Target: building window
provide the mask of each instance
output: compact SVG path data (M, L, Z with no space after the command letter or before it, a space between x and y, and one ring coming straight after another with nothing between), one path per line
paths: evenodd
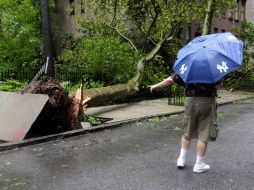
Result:
M235 20L238 21L239 19L239 3L238 1L235 9Z
M218 33L218 28L214 28L214 33Z
M81 14L84 14L85 12L85 0L81 0Z
M75 15L75 4L74 0L69 0L70 6L70 15Z
M201 36L201 33L199 32L195 32L195 37Z
M221 30L223 33L227 31L224 29Z

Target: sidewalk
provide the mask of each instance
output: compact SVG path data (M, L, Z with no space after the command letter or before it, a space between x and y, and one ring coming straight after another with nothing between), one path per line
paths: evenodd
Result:
M163 99L149 100L145 101L128 104L125 104L108 106L89 108L86 110L85 114L92 115L98 117L113 119L106 123L111 123L127 121L132 120L130 121L160 116L165 116L180 113L184 111L184 106L168 105L168 98ZM218 96L217 101L219 105L227 104L236 101L250 98L254 98L254 93L246 92L231 92L224 90L218 90Z
M169 115L181 113L184 111L184 107L180 106L168 105L168 98L160 99L139 102L128 104L115 105L98 107L89 108L84 112L87 114L108 119L109 121L99 125L71 131L69 131L62 133L56 134L25 140L9 143L4 143L0 144L0 151L8 150L17 148L46 142L70 137L103 130L121 126L127 124L137 121L155 117L167 116ZM217 101L219 105L222 105L245 99L254 98L254 93L246 92L230 92L223 90L218 91L218 95Z

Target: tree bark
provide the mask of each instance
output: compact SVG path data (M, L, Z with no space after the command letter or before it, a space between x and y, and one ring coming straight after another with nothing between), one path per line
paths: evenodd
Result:
M204 22L203 26L202 35L206 35L210 33L211 33L211 29L212 23L213 18L215 9L215 4L216 4L215 0L208 0L207 7L207 9Z
M51 23L50 16L49 5L48 0L40 0L41 19L41 31L43 39L44 47L44 52L45 58L46 60L48 56L48 65L46 69L46 74L50 77L54 77L55 74L54 69L54 60L55 54L53 44L52 36Z

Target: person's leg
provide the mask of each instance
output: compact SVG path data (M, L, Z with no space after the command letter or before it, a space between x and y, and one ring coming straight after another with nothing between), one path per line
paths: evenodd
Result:
M198 122L198 133L197 150L197 154L195 166L194 165L193 171L198 173L208 171L210 168L210 166L206 164L204 159L207 148L207 142L209 141L210 137L210 131L211 123L214 121L215 117L214 113L215 107L215 102L214 104L215 99L213 97L209 97L205 98L200 97L199 100L200 105L199 108L199 112L200 114Z
M204 158L207 148L207 142L206 142L199 140L198 139L197 146L197 154L196 161L193 171L199 173L207 171L210 169L210 166L206 164L205 163Z
M197 145L197 154L196 163L199 164L205 163L204 162L204 158L207 147L207 142L205 142L198 140Z
M189 150L188 149L191 143L191 140L187 139L183 136L182 135L181 144L181 149Z
M180 154L177 161L177 167L181 169L182 168L185 166L186 157L187 151L191 143L191 140L186 139L183 135L181 141L181 147Z
M178 168L182 168L185 166L186 156L187 151L191 143L191 139L193 135L194 133L195 135L195 131L193 131L196 122L195 121L195 111L193 110L194 106L193 107L195 98L190 97L186 97L185 100L185 111L183 119L183 126L181 142L181 147L180 154L177 161L177 166Z
M207 146L207 142L204 142L200 140L198 140L197 143L197 155L203 157L204 157L206 152Z

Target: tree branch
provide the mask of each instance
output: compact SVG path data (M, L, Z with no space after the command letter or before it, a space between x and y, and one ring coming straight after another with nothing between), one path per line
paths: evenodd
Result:
M109 25L107 26L114 30L123 38L130 43L133 48L134 48L137 53L138 51L138 50L132 41L120 32L117 28L112 26L112 25L116 18L117 12L117 8L118 0L115 0L114 13L113 17Z
M146 46L148 37L150 35L152 28L155 24L157 20L159 13L155 4L154 0L151 0L151 4L152 3L155 14L155 16L154 16L151 24L146 35L144 42L142 48L143 46L143 50L145 46Z
M180 24L182 22L186 19L185 18L181 18L180 20L176 22L170 31L165 37L162 41L164 42L165 41L169 38L172 39L173 35L174 31L175 33L176 26L177 28Z
M111 26L115 20L116 19L117 9L118 0L115 0L115 2L114 6L115 4L114 9L114 14L112 19L109 25Z
M107 26L110 27L110 28L115 30L120 36L130 43L135 50L137 53L138 51L138 49L137 48L131 40L124 35L116 28L109 25Z

